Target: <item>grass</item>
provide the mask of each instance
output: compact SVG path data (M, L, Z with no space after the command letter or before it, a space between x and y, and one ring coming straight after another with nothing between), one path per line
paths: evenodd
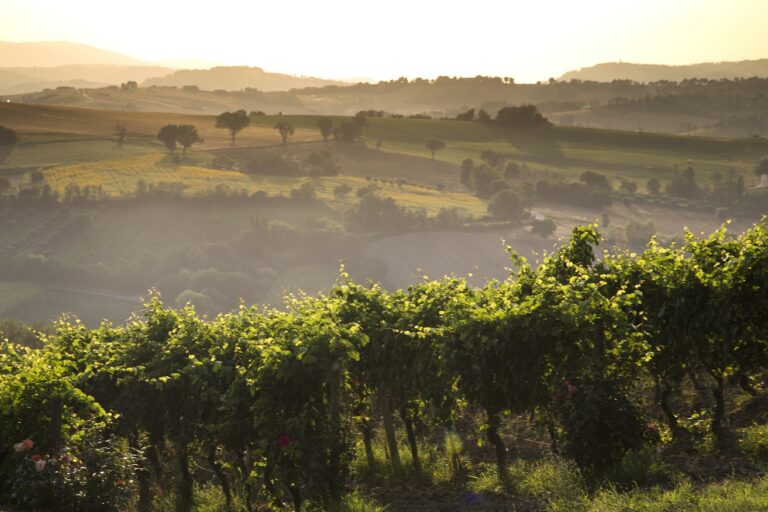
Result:
M273 196L288 196L291 190L308 181L314 185L318 199L339 210L347 210L357 199L354 191L374 183L381 195L391 197L405 208L422 209L432 216L445 207L459 208L465 215L481 216L486 213L485 201L465 193L447 192L421 186L405 184L399 185L390 180L372 182L361 177L343 176L315 178L293 177L253 176L238 171L213 169L185 163L176 164L160 153L121 159L58 166L44 170L46 183L63 195L68 185L100 187L108 197L126 196L134 192L139 181L156 184L161 182L182 184L185 195L205 194L222 185L235 193L246 190L249 194L258 191L263 191ZM345 196L337 198L333 189L342 184L348 185L353 191Z
M685 167L690 163L699 171L701 184L708 183L707 177L716 171L725 174L732 168L739 172L749 172L756 161L768 151L768 142L743 139L696 137L584 128L555 127L544 134L513 132L488 124L443 120L368 118L363 137L371 148L381 140L382 151L429 158L424 142L432 137L446 141L447 148L437 153L438 160L457 164L467 157L477 158L484 149L492 149L535 168L553 169L573 178L586 170L605 172L615 180L630 179L643 183L652 176L666 182L671 178L673 166ZM61 155L81 153L83 160L100 159L111 150L109 146L117 121L128 126L131 151L143 152L148 144L156 144L155 135L161 126L168 123L194 124L205 139L202 149L230 148L227 131L215 128L215 116L146 112L129 112L11 103L0 105L0 112L5 124L19 131L22 142L48 141L56 145L49 151L55 154L48 158L44 153L36 160L25 155L23 143L12 157L20 167L25 162L62 163ZM280 147L280 138L273 126L277 121L287 121L297 129L290 143L320 140L316 122L323 116L311 115L261 116L238 135L238 147ZM54 141L73 134L101 138L93 143L97 148L89 151L86 140L71 148ZM349 118L330 116L338 124Z

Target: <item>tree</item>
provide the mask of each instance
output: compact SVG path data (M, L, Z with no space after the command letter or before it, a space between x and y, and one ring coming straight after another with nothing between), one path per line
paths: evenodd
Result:
M234 145L237 133L250 125L250 118L246 112L246 111L242 109L234 112L225 112L219 115L216 120L216 127L229 130L231 135L232 144Z
M362 128L358 124L350 122L344 122L341 126L334 129L334 137L345 142L354 142L358 140L362 135Z
M284 121L282 121L277 123L274 127L274 129L278 130L282 140L282 144L286 144L288 137L294 133L294 129L292 125Z
M471 188L472 182L472 174L474 167L474 162L471 158L467 158L462 161L460 168L460 183L467 188Z
M3 127L5 126L0 126L0 162L4 161L10 154L18 141L17 135L15 131L9 128Z
M491 119L491 117L487 111L481 108L478 112L478 120L481 122L489 122Z
M659 195L661 188L661 184L659 180L655 178L650 178L646 184L646 188L649 193L655 195Z
M119 121L116 125L116 130L115 134L117 143L119 147L123 147L127 133L127 127Z
M602 174L591 171L586 171L580 176L580 180L587 184L589 186L593 188L607 190L611 190L611 186L610 182L606 176Z
M531 234L540 236L543 238L549 238L556 230L556 226L555 222L551 219L545 219L541 220L537 219L534 219L531 224Z
M429 139L425 144L426 148L430 151L433 161L434 161L436 152L442 149L446 146L444 141L437 139Z
M181 125L177 127L176 141L183 147L183 155L186 155L186 150L194 144L203 142L203 140L198 133L195 126L191 125Z
M495 193L491 198L488 205L488 211L492 217L501 220L519 220L523 218L525 213L525 205L523 200L519 193L511 189L504 189Z
M620 187L621 190L631 194L636 192L638 187L636 182L627 180L622 180Z
M552 125L538 110L534 105L529 104L516 107L505 107L499 110L496 116L496 120L498 123L511 128L520 129L546 128Z
M169 124L162 127L158 133L157 138L162 141L165 146L168 150L172 156L175 152L178 139L178 132L179 128L178 125L173 124Z
M319 120L317 124L318 128L319 128L324 142L327 142L328 138L332 135L333 131L333 122L331 118L325 117Z
M475 117L475 110L472 108L465 112L457 114L456 119L456 120L465 121L474 121Z

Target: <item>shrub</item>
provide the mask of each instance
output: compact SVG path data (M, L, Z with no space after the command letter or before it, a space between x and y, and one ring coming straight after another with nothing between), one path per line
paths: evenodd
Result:
M341 198L347 195L352 191L352 187L345 183L336 186L333 191L336 198Z
M312 152L305 161L307 174L314 177L327 176L335 176L339 174L340 170L340 166L336 164L332 155L329 151Z
M30 174L30 181L33 183L38 183L44 180L44 175L42 171L36 170L37 171L32 171Z
M488 204L488 211L491 216L497 219L504 220L519 220L523 218L525 214L525 203L519 193L510 189L505 189L499 191L493 195Z
M549 238L556 230L556 226L555 222L551 219L534 219L531 224L531 234L539 236L543 238Z
M646 188L649 193L655 195L659 195L661 188L661 184L659 180L655 178L650 178L646 184Z
M310 182L306 182L297 187L290 190L290 198L301 201L312 201L316 199L316 190L314 185Z

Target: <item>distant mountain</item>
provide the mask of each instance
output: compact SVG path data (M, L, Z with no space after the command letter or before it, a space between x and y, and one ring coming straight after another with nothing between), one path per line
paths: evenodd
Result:
M126 65L130 66L137 65L145 65L146 62L121 54L86 45L67 42L29 42L17 43L0 41L0 67L50 67L86 64Z
M329 85L349 85L345 82L309 77L300 77L277 73L267 72L258 67L234 66L225 66L203 70L180 70L161 78L152 78L145 81L142 86L174 86L179 87L193 84L203 90L222 90L237 91L247 88L253 88L262 91L284 91L297 88L316 87L321 87Z
M731 62L703 63L687 65L667 65L624 63L622 62L604 63L567 72L559 79L566 81L574 79L607 82L617 79L627 79L639 82L653 82L662 80L679 81L692 78L701 78L714 79L744 77L768 77L768 59Z
M0 94L20 94L64 86L79 87L100 87L108 85L117 85L130 80L140 83L150 77L163 76L170 73L173 69L157 66L84 65L69 65L53 67L16 67L0 68Z

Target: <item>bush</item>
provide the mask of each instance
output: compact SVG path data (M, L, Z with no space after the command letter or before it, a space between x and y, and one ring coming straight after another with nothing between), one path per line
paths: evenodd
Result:
M531 234L539 236L543 238L549 238L556 230L556 226L555 222L551 219L545 219L541 220L537 219L534 219L531 224Z
M329 151L312 152L305 161L307 174L314 177L329 176L335 176L339 174L340 170L340 166L336 164L332 155Z
M559 181L539 180L536 184L536 189L535 194L537 199L556 201L587 208L599 208L610 206L612 202L612 195L610 191L605 189L595 189L581 183L570 183Z
M661 188L661 184L659 180L655 178L650 178L646 184L646 188L649 193L655 195L659 195Z
M298 163L290 159L279 157L271 157L264 160L253 160L248 162L245 167L246 172L259 175L286 176L297 176L301 175L301 169Z
M382 231L387 232L394 232L417 228L424 225L425 219L423 213L412 213L401 207L391 198L383 198L371 193L362 196L359 202L348 211L345 216L345 222L348 230L362 232Z
M341 198L347 195L352 191L352 187L345 183L336 186L333 191L336 198Z
M488 204L488 212L493 218L501 220L521 220L525 215L525 208L526 204L518 192L510 189L505 189L499 191L493 195Z
M598 189L611 190L611 186L610 182L606 176L602 174L591 171L586 171L580 176L580 180L590 187Z
M30 174L30 181L33 183L38 183L44 180L44 175L41 171L37 170L36 171L32 171Z
M297 187L290 190L290 198L300 201L314 201L316 198L316 191L315 187L312 183L306 182Z

